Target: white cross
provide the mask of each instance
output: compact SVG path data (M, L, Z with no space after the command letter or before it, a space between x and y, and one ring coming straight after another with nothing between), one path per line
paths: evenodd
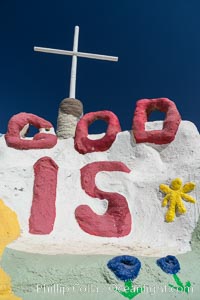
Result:
M78 48L79 30L79 26L76 26L74 32L74 34L73 51L69 51L56 49L39 47L34 47L34 51L64 55L68 55L72 56L71 74L70 85L70 90L69 97L75 99L76 83L77 60L77 57L83 57L87 58L103 60L112 61L118 61L118 57L109 56L105 55L94 54L81 52L78 52Z

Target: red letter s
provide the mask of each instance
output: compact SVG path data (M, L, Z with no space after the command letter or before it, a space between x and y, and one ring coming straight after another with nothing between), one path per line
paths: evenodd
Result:
M105 192L98 189L95 183L95 177L98 172L105 171L119 171L129 173L130 171L127 166L120 162L112 161L113 162L105 161L95 162L89 164L85 166L81 169L81 181L82 187L88 195L95 198L104 199L108 199L108 207L106 213L103 215L99 215L93 212L89 206L85 205L81 205L76 209L75 214L76 219L82 229L86 232L92 235L100 236L105 237L121 237L125 236L129 234L131 230L131 217L127 202L125 197L117 193Z

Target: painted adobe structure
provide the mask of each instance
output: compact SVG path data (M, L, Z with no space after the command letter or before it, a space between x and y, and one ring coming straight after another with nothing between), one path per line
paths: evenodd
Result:
M121 132L120 123L116 115L109 111L103 111L85 114L81 118L82 108L78 102L79 112L70 117L71 110L65 110L68 120L74 119L65 139L61 120L59 125L62 130L61 136L57 136L51 123L35 115L27 113L21 113L12 117L8 124L8 131L0 140L1 187L0 196L6 206L16 213L21 231L19 238L9 246L8 256L12 253L20 258L20 251L33 254L36 259L38 254L44 254L47 259L52 255L67 254L86 255L91 254L108 255L132 255L148 257L160 257L164 255L175 255L191 251L191 239L196 227L199 216L199 195L200 141L199 134L195 126L190 122L181 120L178 110L173 102L165 98L158 99L144 99L137 102L131 131ZM108 124L107 133L99 135L88 135L88 128L92 122L99 119L104 120ZM148 116L154 110L159 110L166 113L165 121L148 122ZM40 131L32 138L26 138L26 131L29 124L35 126ZM111 285L114 280L107 270L103 270L104 276ZM175 185L181 182L182 189L178 195ZM57 279L63 276L62 271L59 275L59 268L55 267ZM51 272L44 275L45 280L51 280ZM170 219L165 219L168 211L174 216ZM16 275L11 277L17 290ZM23 270L24 277L29 277L27 270ZM179 211L179 206L183 208L183 203L185 210ZM169 196L173 194L173 202ZM167 199L170 203L163 204ZM78 278L78 272L73 279Z

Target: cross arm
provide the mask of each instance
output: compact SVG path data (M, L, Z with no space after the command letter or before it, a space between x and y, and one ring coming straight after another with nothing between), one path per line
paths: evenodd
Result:
M81 57L95 59L101 60L114 61L118 62L118 57L112 56L103 55L95 54L90 53L78 52L63 50L56 49L50 48L39 47L35 46L34 49L34 51L48 53L54 54L67 55L71 56L76 55L77 57Z

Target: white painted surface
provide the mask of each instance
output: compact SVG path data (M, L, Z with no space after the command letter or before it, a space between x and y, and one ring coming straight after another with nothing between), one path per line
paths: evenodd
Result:
M79 154L74 148L73 139L59 140L57 145L53 149L20 151L7 147L3 135L0 139L0 198L18 214L21 230L21 237L15 242L11 244L9 248L30 252L53 254L59 253L88 254L100 253L105 254L125 254L153 256L182 253L190 250L191 235L195 227L199 216L200 176L200 139L199 134L194 124L186 121L182 121L175 140L170 144L161 146L150 144L135 144L131 132L126 131L118 134L116 141L108 151L92 153L84 155ZM102 172L96 175L96 185L104 191L117 192L125 196L132 214L132 231L128 236L121 238L105 238L93 236L82 231L75 219L74 214L75 208L81 204L88 204L97 214L105 213L107 201L91 198L81 189L80 178L80 168L91 162L104 161L121 161L131 169L131 174L120 172ZM34 178L33 165L37 160L44 156L52 157L59 166L56 207L57 215L53 232L49 235L37 236L28 233L28 222L30 214ZM176 177L182 178L184 183L188 181L194 181L197 185L196 190L191 193L198 201L195 205L185 202L188 212L184 215L177 217L173 223L164 223L164 216L167 209L160 206L163 196L159 189L161 183L169 184ZM145 126L156 129L162 126L161 122L151 122Z
M75 99L76 87L76 82L77 64L77 57L76 53L78 52L78 46L79 32L79 28L77 25L75 28L74 35L73 52L74 53L72 59L71 72L70 85L70 89L69 98L71 98Z
M113 61L116 62L118 61L118 57L114 56L103 55L90 53L81 52L77 52L77 53L73 51L63 50L51 48L39 47L35 46L34 49L34 51L39 52L54 54L64 55L71 56L75 55L78 57L80 57L94 59L109 61Z

